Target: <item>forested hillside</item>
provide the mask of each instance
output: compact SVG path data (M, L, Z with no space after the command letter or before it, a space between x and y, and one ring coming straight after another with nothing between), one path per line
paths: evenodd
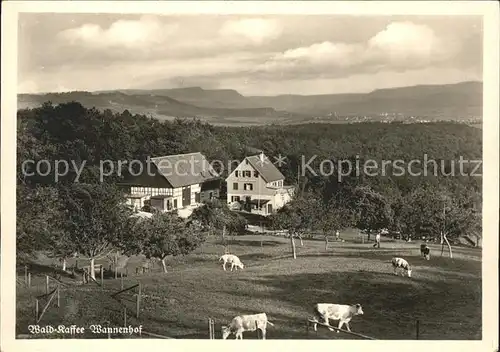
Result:
M316 158L309 165L316 171L323 160L351 160L354 165L372 159L377 161L402 159L406 165L412 160L434 159L439 163L443 161L446 174L450 173L453 159L482 160L482 130L455 123L416 124L374 123L337 125L325 124L308 124L291 126L229 127L218 127L197 121L179 119L163 122L145 116L84 108L80 103L73 102L54 106L48 103L39 108L19 111L17 145L18 183L18 207L25 210L22 217L18 217L18 240L30 238L29 234L38 222L33 219L47 220L53 197L41 197L42 192L64 194L61 189L74 183L77 174L71 164L68 174L55 180L53 171L46 176L26 176L21 172L24 160L49 160L53 167L55 160L65 160L83 169L77 182L98 185L100 181L100 161L109 160L117 164L118 160L144 160L148 157L201 151L210 161L217 160L227 167L223 170L216 164L223 176L227 175L228 160L242 160L254 148L262 149L272 162L277 155L286 156L285 163L279 167L286 177L288 183L299 185L298 199L313 199L317 203L324 204L329 213L339 213L341 209L348 210L351 223L360 228L376 230L387 226L404 231L423 231L426 227L438 232L441 227L443 207L447 209L447 221L453 235L479 231L481 205L481 177L469 175L458 175L458 164L454 164L455 176L444 176L439 166L438 175L412 176L408 173L396 174L387 169L385 175L370 176L363 173L343 176L340 180L336 172L330 175L315 175L309 171L302 173L304 166L311 158ZM112 185L120 178L116 166L113 175L103 178L104 183ZM465 164L464 172L472 172L476 164ZM36 172L32 163L25 169L30 172ZM37 248L30 243L25 248ZM345 225L344 218L338 226ZM418 171L418 164L411 169ZM386 213L378 214L381 208Z

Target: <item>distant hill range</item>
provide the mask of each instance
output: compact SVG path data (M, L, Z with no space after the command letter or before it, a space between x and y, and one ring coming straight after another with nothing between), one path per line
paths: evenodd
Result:
M95 107L101 110L108 109L118 112L128 110L132 113L144 114L161 119L170 119L174 117L195 117L217 124L301 123L314 121L329 122L351 122L371 120L380 121L400 120L409 122L442 120L465 121L482 118L482 82L463 82L463 83L443 85L426 85L376 90L369 93L347 94L256 96L244 96L234 90L226 89L209 90L196 87L169 89L133 89L95 92L80 92L33 94L18 94L18 108L33 108L47 101L57 104L76 100L86 107Z

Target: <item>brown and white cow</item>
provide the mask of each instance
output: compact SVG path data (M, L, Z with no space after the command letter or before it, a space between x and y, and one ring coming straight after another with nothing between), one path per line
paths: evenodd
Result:
M430 260L430 249L426 243L425 244L421 244L420 249L421 254L426 260Z
M267 324L274 326L274 324L268 321L266 313L258 313L260 314L246 315L242 315L234 317L230 323L230 324L226 326L222 326L222 337L225 341L231 334L235 334L236 339L243 339L243 332L248 331L256 331L257 329L261 330L262 334L262 339L266 339L266 334Z
M354 316L359 315L363 315L364 313L360 304L348 305L325 303L317 303L314 307L314 314L316 318L319 321L323 320L324 324L329 325L329 320L339 320L338 329L340 329L345 324L348 331L352 331L350 329L349 323ZM316 332L317 330L317 324L313 322L313 327ZM330 332L334 330L333 328L329 328ZM337 333L339 332L337 329Z

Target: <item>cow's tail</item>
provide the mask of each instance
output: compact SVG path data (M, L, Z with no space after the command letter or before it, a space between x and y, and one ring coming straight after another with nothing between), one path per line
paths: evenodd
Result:
M274 324L272 322L268 321L267 322L269 325L274 326Z
M222 261L223 260L223 256L222 255L219 259L219 261Z

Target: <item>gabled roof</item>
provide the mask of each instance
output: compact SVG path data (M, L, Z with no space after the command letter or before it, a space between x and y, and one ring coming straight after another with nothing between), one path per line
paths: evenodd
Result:
M260 153L259 155L255 155L251 156L245 158L254 169L259 172L259 173L267 183L279 180L284 180L285 178L284 176L268 158L264 154L264 161L262 162Z
M175 188L198 184L218 178L217 174L208 161L200 152L194 153L174 155L151 158L152 163L154 164L161 175Z

